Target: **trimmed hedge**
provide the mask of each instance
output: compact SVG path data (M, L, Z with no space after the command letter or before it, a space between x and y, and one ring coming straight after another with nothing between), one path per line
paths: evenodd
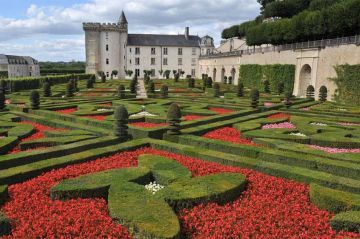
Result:
M3 212L0 211L0 237L2 236L9 235L11 232L11 226L10 221Z
M2 206L6 200L8 196L8 187L5 185L0 185L0 206Z
M338 214L333 218L330 220L330 224L333 229L337 231L348 231L358 233L360 233L360 211L346 211L348 212L343 212Z

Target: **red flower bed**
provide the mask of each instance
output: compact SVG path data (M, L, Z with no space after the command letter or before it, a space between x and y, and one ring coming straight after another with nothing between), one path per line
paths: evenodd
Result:
M155 128L160 127L167 126L167 123L157 123L141 122L136 122L128 124L135 127L144 128Z
M75 108L71 108L59 110L56 110L56 112L63 114L71 114L77 111L77 110L76 106Z
M221 115L223 114L227 114L235 112L233 111L235 110L231 110L222 108L209 108L209 110Z
M303 184L288 180L265 175L251 170L232 167L147 148L122 153L90 162L74 165L58 170L54 170L36 178L20 184L16 184L9 187L10 198L2 209L11 220L13 229L11 236L4 238L130 238L126 228L112 221L108 214L107 206L105 199L78 199L66 201L52 201L49 196L51 187L62 180L109 169L136 166L138 156L145 153L155 154L172 158L188 168L195 176L206 175L223 172L238 172L246 176L249 182L248 188L239 199L222 206L214 203L202 204L191 209L184 209L179 212L183 231L192 238L267 238L333 238L346 237L359 238L360 234L348 233L336 233L329 227L329 220L332 215L315 207L309 200L309 187Z
M101 121L104 121L106 117L107 116L101 115L84 115L86 116L82 116L80 117L86 118L93 119Z
M211 131L202 136L202 137L219 140L233 143L238 144L249 145L253 146L257 146L257 144L256 144L250 140L241 138L241 133L235 129L230 127L225 127L212 131Z
M201 119L206 117L207 116L195 115L187 115L182 118L186 121L191 121Z
M278 114L274 114L267 117L267 118L272 119L280 119L285 118L289 120L290 120L291 116L290 114L282 113L276 113Z
M59 129L42 125L40 124L35 123L26 121L20 122L22 124L28 124L33 125L34 129L35 129L35 133L21 140L20 141L18 145L9 152L9 154L13 154L16 153L21 152L19 145L21 143L26 142L37 139L41 139L45 137L44 132L45 131L63 131L67 129ZM29 149L25 151L29 151L36 150L45 148L47 147L38 147L40 148Z

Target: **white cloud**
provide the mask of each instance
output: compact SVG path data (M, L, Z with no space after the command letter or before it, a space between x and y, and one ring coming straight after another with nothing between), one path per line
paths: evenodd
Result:
M24 39L36 37L43 38L47 36L52 39L56 36L63 39L78 39L83 36L82 22L116 22L123 8L129 21L129 33L182 33L185 26L191 26L191 34L198 34L201 36L207 34L215 37L215 42L219 42L222 29L234 24L251 19L258 15L259 10L259 6L256 0L146 0L135 0L131 1L121 0L89 0L89 2L80 4L75 4L69 7L51 6L40 7L31 3L26 12L26 17L22 19L6 18L0 16L0 43L6 44L14 39ZM34 49L39 48L38 42L34 41L28 46L24 45L24 49ZM53 44L57 44L62 40L55 39L47 41L49 45ZM77 57L84 58L84 52ZM44 50L40 47L39 51Z

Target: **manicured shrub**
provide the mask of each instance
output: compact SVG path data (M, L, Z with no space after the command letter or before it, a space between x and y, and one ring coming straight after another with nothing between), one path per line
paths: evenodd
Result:
M207 77L206 82L206 87L208 88L212 88L213 82L212 78L211 77Z
M125 86L121 84L120 86L119 84L118 91L118 95L120 99L125 99L126 98L125 91Z
M161 94L162 98L167 98L168 96L168 87L165 83L163 86L162 84L161 90Z
M285 87L283 82L279 82L277 86L277 91L278 95L279 95L283 94L284 90L284 86Z
M171 71L170 70L166 70L164 73L165 78L168 79L170 78L170 75Z
M175 74L174 75L174 81L177 82L179 81L180 75L181 74L177 73Z
M74 96L74 92L73 85L70 81L66 86L66 97L72 97Z
M259 90L255 89L252 89L250 93L251 105L251 107L255 109L256 108L258 107L260 92L259 94Z
M4 110L5 108L5 102L6 98L5 100L5 95L1 90L0 93L0 111Z
M129 86L130 90L130 91L132 94L136 94L136 89L137 91L136 87L137 89L137 78L134 77L132 81L131 81Z
M233 84L233 78L234 77L230 76L228 78L228 84Z
M5 80L1 80L0 83L0 92L3 92L5 95L6 91L6 81Z
M286 92L285 95L284 103L287 109L288 108L291 106L291 102L292 94L291 92Z
M327 95L328 91L326 87L327 86L321 86L319 90L319 100L323 102L325 102L327 99Z
M243 97L244 95L244 86L242 82L239 82L237 89L237 96L239 97Z
M10 221L3 212L0 211L0 237L2 236L9 235L11 232L11 226Z
M195 79L193 78L188 78L188 87L190 88L194 88L195 86Z
M227 76L224 76L223 83L226 84L227 84Z
M87 88L89 89L93 88L94 80L91 78L90 77L87 81Z
M152 81L151 80L148 86L148 93L150 93L154 94L155 92L155 83Z
M314 99L314 94L315 90L313 86L311 85L310 84L307 88L306 93L306 97L309 99Z
M220 97L220 87L219 83L214 83L213 87L214 91L214 97Z
M43 86L43 96L46 97L50 97L52 94L51 90L51 86L49 82L45 82Z
M330 224L332 228L336 231L345 231L357 233L360 233L360 211L348 211L346 212L342 212L336 215L331 219Z
M104 72L101 76L101 82L104 83L106 82L106 76Z
M270 93L270 84L269 80L265 80L263 83L264 88L264 92L266 93Z
M76 78L73 80L74 86L74 90L77 92L81 91L80 90L78 86L78 78Z
M114 133L119 139L124 140L128 139L129 138L128 131L128 125L127 127L129 117L127 109L123 106L118 106L120 107L115 108L114 115L115 122L114 129Z
M34 109L39 109L40 103L40 95L38 91L32 91L30 95L31 108Z
M169 129L167 132L167 134L172 135L177 135L181 134L180 129L180 125L182 114L179 105L175 103L172 103L169 108L168 112L167 113L167 121L169 125Z

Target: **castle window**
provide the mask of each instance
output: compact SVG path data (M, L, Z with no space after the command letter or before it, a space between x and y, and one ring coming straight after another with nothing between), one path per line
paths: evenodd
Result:
M168 48L164 48L163 50L163 54L166 55L168 55Z
M191 71L191 76L194 77L195 77L196 71L197 70L193 69Z
M129 61L130 64L132 64L131 58Z
M109 59L106 59L106 63L108 66L109 62Z
M156 64L155 60L157 60L155 58L151 58L151 65L155 65Z
M106 32L106 40L108 40L108 32Z
M106 76L109 77L110 76L108 71L107 73L106 71Z
M207 49L207 53L205 54L209 55L210 53L210 49Z
M196 64L196 59L194 58L192 58L192 66L195 66Z
M168 58L163 58L163 65L168 65Z
M135 69L135 75L139 77L140 75L140 69Z
M140 58L135 58L135 65L140 65Z
M132 48L129 48L129 52L131 53L132 52Z
M192 55L196 55L196 48L192 48Z
M138 55L140 54L140 49L141 48L137 47L135 49L135 54Z
M182 55L183 53L183 49L182 48L178 48L178 55Z
M178 65L182 65L183 63L182 59L183 60L182 58L178 58Z
M156 49L155 48L151 48L151 54L154 55L156 54Z
M106 44L106 51L109 51L109 46L110 45Z

